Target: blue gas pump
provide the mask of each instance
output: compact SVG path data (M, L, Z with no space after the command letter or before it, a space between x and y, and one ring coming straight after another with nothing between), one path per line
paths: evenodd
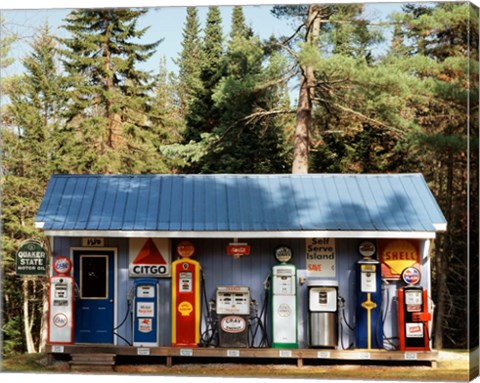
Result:
M158 305L159 285L157 279L149 278L143 278L134 280L133 328L133 346L159 346L159 324Z
M364 258L356 262L355 266L356 272L356 282L357 298L355 328L355 344L356 348L370 349L374 348L383 349L383 323L381 313L382 297L381 265L378 260L371 258L375 252L375 247L373 243L366 241L360 245L360 252Z

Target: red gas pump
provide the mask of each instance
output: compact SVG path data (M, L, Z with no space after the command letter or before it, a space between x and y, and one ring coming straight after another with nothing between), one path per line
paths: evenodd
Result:
M181 241L177 247L177 253L181 258L172 263L172 346L187 347L194 347L198 346L200 339L201 305L200 284L200 272L201 268L199 262L190 259L195 250L194 245L187 241Z
M408 267L402 273L402 279L408 285L398 289L398 304L399 348L400 351L430 351L429 324L431 319L431 315L428 310L428 291L417 285L420 281L421 276L419 270L413 267Z

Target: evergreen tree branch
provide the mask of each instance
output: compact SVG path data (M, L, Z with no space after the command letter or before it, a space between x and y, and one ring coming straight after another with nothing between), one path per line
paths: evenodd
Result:
M372 118L367 116L362 113L345 106L317 97L313 99L328 106L329 105L336 107L341 110L348 113L352 114L372 124L379 126L396 133L400 136L404 136L405 133L401 130L395 127L388 125L381 121Z

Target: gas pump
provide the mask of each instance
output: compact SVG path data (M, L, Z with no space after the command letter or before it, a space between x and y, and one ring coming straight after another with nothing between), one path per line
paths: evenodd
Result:
M158 280L153 278L143 278L134 280L134 306L133 341L133 346L159 346L159 318L158 307L159 285Z
M310 347L316 347L335 348L338 343L338 282L327 280L312 280L307 282L309 301L309 332Z
M219 347L249 347L248 341L249 322L251 311L251 301L250 288L245 286L218 286L216 289L216 297L215 308L217 316L219 339Z
M74 309L74 282L72 277L62 275L60 276L55 276L50 278L49 307L49 323L48 342L51 344L69 344L73 343L74 331L73 315Z
M182 257L172 263L172 346L187 347L197 347L200 342L201 302L201 278L200 274L201 268L200 263L194 260L190 259L195 250L193 244L187 241L181 241L177 247L177 253Z
M363 258L355 264L356 274L357 303L356 308L355 337L355 342L356 348L364 348L368 349L377 348L383 348L383 323L381 315L382 297L381 265L379 261L372 258L376 251L375 245L369 241L365 241L360 244L359 251Z
M280 264L273 266L272 271L271 302L272 312L272 332L273 336L272 343L272 348L298 348L297 302L296 283L296 270L295 266L291 264L287 264L292 258L292 250L286 246L280 246L275 249L275 258Z
M426 290L419 286L421 275L419 270L413 267L409 267L402 271L402 280L408 285L398 289L398 305L399 347L400 351L430 351L429 327L428 324L431 319L431 315L428 310L428 295Z

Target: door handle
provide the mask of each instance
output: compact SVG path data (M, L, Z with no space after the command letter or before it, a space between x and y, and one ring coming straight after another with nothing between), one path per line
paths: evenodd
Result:
M112 303L113 303L113 299L110 299L109 302Z

